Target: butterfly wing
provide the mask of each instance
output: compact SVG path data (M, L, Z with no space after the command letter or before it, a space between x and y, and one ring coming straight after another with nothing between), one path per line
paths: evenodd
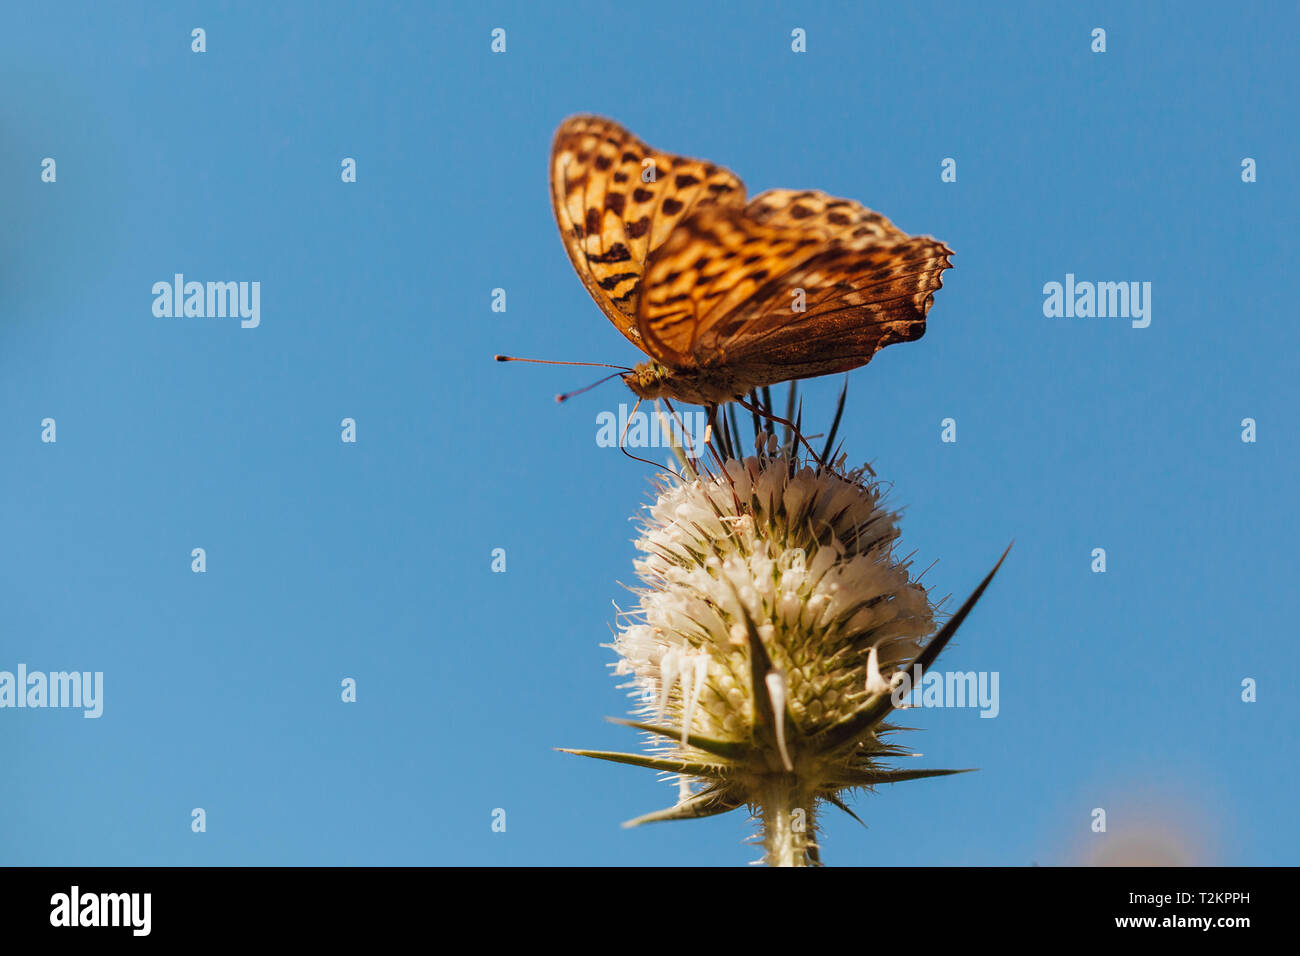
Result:
M649 353L678 368L729 367L748 382L767 384L852 369L866 363L883 346L920 337L924 333L925 317L952 251L932 238L908 236L883 217L854 202L811 191L772 190L757 197L744 209L701 209L686 219L646 266L644 301L637 320Z
M597 116L577 116L567 119L557 130L552 150L551 175L553 210L569 257L587 289L605 314L630 341L645 350L636 319L646 259L671 236L681 220L698 208L712 204L744 208L745 186L732 172L713 164L656 151L615 122Z
M702 339L714 325L742 311L747 302L768 296L784 276L821 251L825 243L819 237L796 228L756 222L741 209L718 207L702 209L684 220L652 256L646 267L644 291L636 319L648 353L665 364L681 369L721 363L723 357L710 353Z

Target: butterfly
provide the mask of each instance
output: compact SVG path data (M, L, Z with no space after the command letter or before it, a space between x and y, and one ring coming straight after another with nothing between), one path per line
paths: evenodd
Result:
M879 214L854 201L811 190L770 189L747 202L744 182L722 166L655 150L610 119L580 114L563 121L554 138L550 166L553 208L565 247L581 280L608 319L649 358L621 376L641 399L667 398L707 406L740 400L757 387L860 368L887 344L918 339L952 251L934 238L908 236Z

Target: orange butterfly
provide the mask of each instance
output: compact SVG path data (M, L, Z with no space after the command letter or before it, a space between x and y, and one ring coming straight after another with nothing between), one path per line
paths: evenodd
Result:
M641 399L663 397L706 406L740 400L753 389L786 381L845 371L864 365L885 345L922 337L926 315L952 250L932 238L908 236L882 216L853 201L834 198L817 191L768 190L747 203L745 186L733 173L715 164L656 151L613 121L595 116L574 116L559 126L551 154L553 209L569 256L591 295L617 328L650 358L621 376Z

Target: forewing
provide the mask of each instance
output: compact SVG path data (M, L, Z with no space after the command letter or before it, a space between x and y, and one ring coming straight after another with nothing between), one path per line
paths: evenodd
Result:
M599 306L626 337L645 350L635 317L648 255L667 241L680 221L700 207L716 204L741 208L745 201L745 186L734 174L714 164L669 154L653 149L615 122L597 116L575 116L565 121L557 131L552 149L551 172L553 208L566 249L578 274Z
M748 217L743 209L716 206L701 208L680 223L667 240L651 257L645 273L645 291L638 314L638 324L648 353L660 361L678 368L717 364L716 357L700 353L695 345L711 324L739 310L763 290L813 256L825 245L822 239L806 230L759 223Z

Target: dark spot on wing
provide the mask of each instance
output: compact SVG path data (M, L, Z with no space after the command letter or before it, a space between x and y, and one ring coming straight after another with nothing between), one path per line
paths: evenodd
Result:
M623 281L630 278L638 278L640 273L634 272L626 272L612 275L602 280L598 283L601 288L607 291L612 290Z
M623 243L619 242L614 244L605 252L601 254L587 254L588 261L594 263L612 263L625 262L631 260L631 254L627 248Z

